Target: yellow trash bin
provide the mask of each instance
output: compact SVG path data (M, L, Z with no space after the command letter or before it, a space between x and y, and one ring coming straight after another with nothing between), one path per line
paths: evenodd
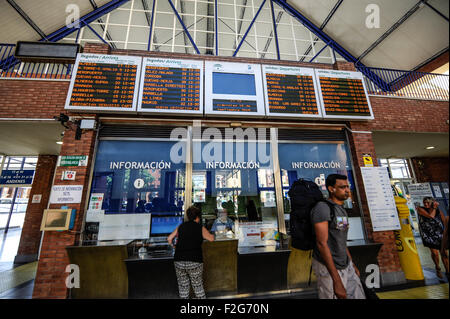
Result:
M401 226L401 230L395 230L394 233L401 266L407 280L424 280L424 276L417 249L411 227L409 220L409 209L407 205L407 200L398 196L394 196L399 216Z

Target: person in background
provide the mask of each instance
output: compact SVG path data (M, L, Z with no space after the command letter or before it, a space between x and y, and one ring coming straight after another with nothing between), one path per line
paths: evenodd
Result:
M347 176L338 174L331 174L326 179L326 187L329 193L329 203L321 201L317 203L311 211L311 220L316 238L316 243L313 250L312 266L317 278L318 291L320 299L366 299L366 297L359 277L360 275L359 271L353 262L349 251L347 247L347 237L349 225L347 213L343 207L344 201L348 199L350 195L350 190ZM333 218L331 208L334 211Z
M256 206L253 200L249 199L248 202L247 206L246 208L248 217L248 221L258 221L258 215Z
M449 238L448 234L449 228L449 220L450 220L449 216L446 216L445 219L445 227L442 239L441 248L441 255L443 255L447 253L447 250L449 250ZM448 281L450 281L450 273L448 268L447 267L446 276Z
M211 228L211 232L221 231L224 230L231 230L233 229L234 223L228 216L227 209L223 209L218 211L217 219L214 222Z
M200 224L201 216L201 211L197 207L191 206L186 211L188 221L181 224L169 235L167 239L170 245L173 245L173 240L177 237L177 242L175 246L174 263L179 290L179 295L181 299L189 299L190 286L191 285L197 299L204 299L206 297L203 285L203 265L202 246L203 240L214 241L214 235L210 234L205 227Z
M442 279L443 277L440 266L439 253L441 254L441 257L447 273L449 272L449 267L448 256L445 250L441 251L442 243L442 239L444 231L444 225L445 217L438 207L440 204L431 197L425 197L423 200L423 207L418 207L419 223L419 227L422 239L423 245L431 250L431 257L435 265L436 274L438 278Z

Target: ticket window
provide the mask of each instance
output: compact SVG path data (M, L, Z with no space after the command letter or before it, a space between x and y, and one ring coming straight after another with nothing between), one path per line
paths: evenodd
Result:
M288 193L293 183L300 178L316 182L326 199L329 195L325 185L326 177L331 174L341 174L347 176L350 185L351 193L351 197L344 202L344 207L348 213L350 225L349 234L349 240L355 240L364 239L364 235L361 216L359 211L355 185L349 153L345 143L280 143L279 141L278 146L279 160L283 194L283 204L285 215L285 220L289 220L290 205L290 201Z
M217 212L223 209L227 210L229 218L238 226L246 223L259 222L268 222L277 227L277 214L273 166L271 158L270 143L265 143L258 145L254 144L250 145L246 142L214 142L194 142L194 160L192 178L193 183L192 192L193 204L201 208L204 224L209 231L217 217Z
M99 216L98 220L87 218L86 223L97 223L86 225L95 230L88 230L90 240L150 239L150 216L157 216L174 217L183 216L185 208L185 161L177 156L172 156L176 143L168 141L141 141L101 140L98 147L88 210L88 215ZM98 236L94 234L98 231Z

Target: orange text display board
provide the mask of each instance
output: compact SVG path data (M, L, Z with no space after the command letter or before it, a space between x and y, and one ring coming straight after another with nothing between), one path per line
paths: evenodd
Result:
M138 112L177 113L184 114L188 113L199 114L203 114L203 61L191 60L183 60L152 58L144 58L143 63L143 70L141 76L140 93L138 107Z
M137 84L140 73L141 57L88 54L78 54L74 68L65 108L73 110L93 111L135 111L138 91Z
M374 119L373 114L367 94L364 82L363 76L360 72L328 70L315 70L317 80L323 115L324 118L328 118L365 119Z

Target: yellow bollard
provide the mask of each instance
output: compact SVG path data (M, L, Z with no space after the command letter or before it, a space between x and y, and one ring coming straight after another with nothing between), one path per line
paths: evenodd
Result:
M398 196L394 196L399 216L401 226L401 230L395 230L394 233L401 266L404 272L406 279L411 280L424 280L424 276L417 249L411 227L409 220L409 209L407 205L407 200Z

